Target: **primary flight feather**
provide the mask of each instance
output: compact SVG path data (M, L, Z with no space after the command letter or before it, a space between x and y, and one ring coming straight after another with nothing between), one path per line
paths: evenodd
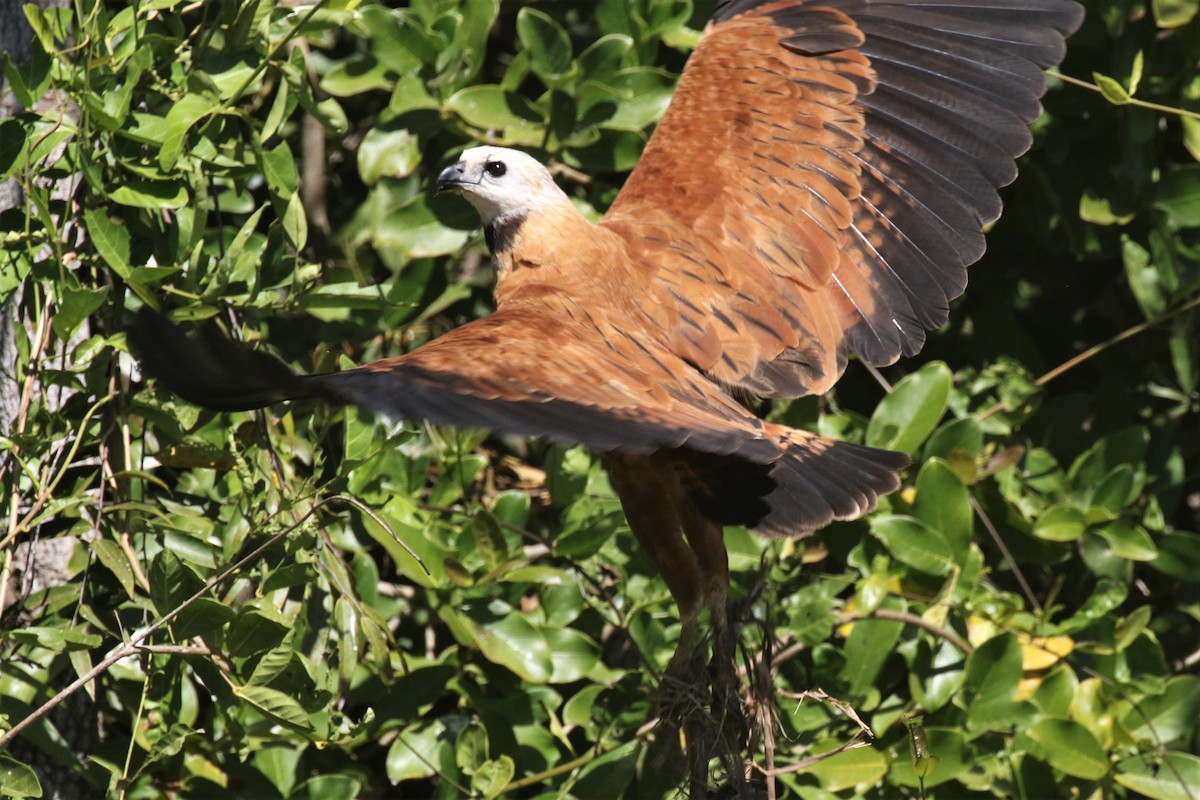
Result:
M723 609L728 576L721 526L740 523L772 536L795 536L872 509L878 497L897 488L906 455L836 441L760 420L736 399L745 396L794 397L826 391L839 379L851 351L871 364L886 364L921 349L926 331L946 321L949 300L964 291L966 268L984 253L983 228L1001 212L997 188L1012 180L1044 87L1043 70L1063 58L1065 37L1079 25L1083 11L1070 0L732 0L722 3L687 64L668 110L613 206L598 225L586 220L539 162L524 153L497 147L473 147L439 175L437 190L461 193L479 212L498 270L495 311L407 354L338 373L300 376L272 357L216 338L196 342L154 312L144 311L130 332L145 369L187 400L216 409L246 409L303 397L322 397L395 416L582 443L603 452L632 529L679 602L683 631L677 658L688 654L701 608Z

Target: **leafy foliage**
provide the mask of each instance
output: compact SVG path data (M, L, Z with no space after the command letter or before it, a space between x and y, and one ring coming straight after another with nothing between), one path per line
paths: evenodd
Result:
M303 370L329 369L408 349L488 309L491 275L473 215L456 200L429 196L430 181L464 146L483 141L526 147L552 165L579 206L599 215L635 162L712 5L681 0L607 0L522 7L485 0L419 0L400 10L371 3L163 2L26 9L35 37L32 59L3 69L25 112L0 122L0 178L18 181L27 202L1 214L0 297L29 322L13 330L19 411L0 440L6 515L0 583L0 727L11 730L78 677L95 671L79 713L39 715L0 756L0 797L35 797L67 778L113 797L207 797L218 791L274 798L422 797L661 797L677 792L668 743L652 743L653 691L678 631L668 593L630 537L598 458L582 450L412 424L384 425L353 412L297 404L262 415L205 413L142 384L121 326L144 303L266 343ZM746 605L745 664L779 725L748 748L778 790L812 800L855 796L1179 798L1200 796L1200 594L1197 299L1200 290L1200 126L1199 48L1195 0L1089 0L1088 17L1046 99L1036 143L952 321L917 358L885 370L889 395L856 363L833 395L769 408L788 423L915 454L907 485L868 520L834 525L813 541L774 543L729 530L735 594ZM60 551L56 575L39 564ZM863 745L855 714L875 736Z

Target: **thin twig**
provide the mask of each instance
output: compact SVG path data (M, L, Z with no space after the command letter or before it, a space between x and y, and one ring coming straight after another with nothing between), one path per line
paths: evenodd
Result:
M1193 119L1200 119L1200 113L1176 107L1168 106L1138 99L1131 96L1123 103L1113 103L1113 105L1129 105L1155 111ZM1047 71L1049 75L1056 77L1067 83L1104 95L1104 91L1095 83L1066 75L1055 69L1051 69Z
M885 392L890 394L893 389L892 384L885 378L877 367L865 361L860 361L862 365L881 387Z
M160 645L142 644L137 646L138 651L153 654L187 655L210 656L215 654L209 647L201 645Z
M1033 591L1003 539L977 499L973 495L970 500L974 512L984 525L993 541L1000 551L1012 570L1015 577L1020 585L1025 596L1036 613L1040 615L1043 610Z
M1190 670L1200 663L1200 649L1197 649L1188 655L1180 659L1176 660L1173 664L1173 672L1180 673Z
M1047 372L1034 381L1034 386L1041 387L1068 371L1098 355L1105 350L1196 307L1200 306L1200 295L1174 309L1163 313L1154 318L1135 325L1065 361ZM981 421L999 412L1009 410L1002 400L976 416Z
M975 648L966 640L950 629L939 626L918 615L908 612L885 608L878 608L866 615L852 614L845 614L839 621L839 625L860 620L875 619L897 621L920 628L946 641L965 654L971 654Z

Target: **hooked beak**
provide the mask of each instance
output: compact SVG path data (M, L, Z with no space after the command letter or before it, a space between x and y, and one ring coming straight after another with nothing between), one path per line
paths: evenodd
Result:
M461 161L446 168L440 173L435 183L435 195L445 191L454 191L472 183L465 179L465 163Z

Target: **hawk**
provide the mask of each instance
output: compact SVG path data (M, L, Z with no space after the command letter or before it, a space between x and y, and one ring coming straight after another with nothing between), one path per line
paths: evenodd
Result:
M1045 87L1043 70L1064 57L1064 40L1081 22L1082 8L1067 0L729 0L722 2L685 67L668 109L619 195L599 223L588 222L540 162L520 151L488 146L469 148L437 177L436 190L459 193L478 210L498 270L495 311L403 355L332 374L299 375L273 356L222 340L195 341L155 312L144 310L130 333L145 370L186 400L217 410L244 410L300 398L323 398L398 417L580 443L603 453L630 526L678 603L682 627L674 668L692 652L700 612L709 607L721 642L728 574L722 527L740 524L772 537L800 537L834 520L858 517L899 486L906 455L834 440L759 419L739 397L791 398L826 392L839 380L850 354L876 366L916 353L966 285L966 268L984 254L984 227L1002 211L997 189L1013 180Z

